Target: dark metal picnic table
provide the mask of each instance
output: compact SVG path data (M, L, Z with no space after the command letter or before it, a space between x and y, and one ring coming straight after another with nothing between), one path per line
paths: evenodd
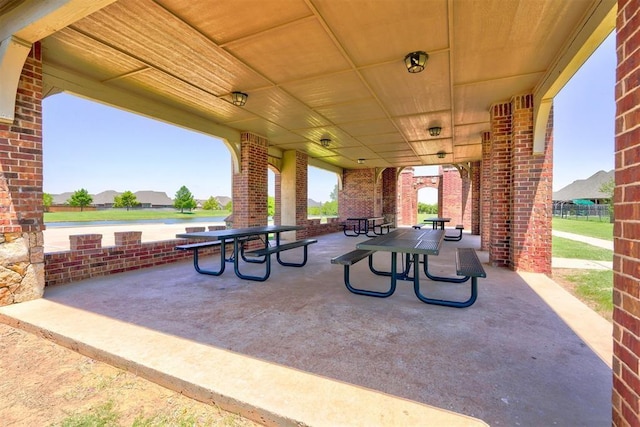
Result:
M375 226L376 221L384 221L384 217L348 217L345 221L357 222L357 225L353 225L353 234L347 234L347 226L345 222L344 229L344 234L348 236L356 236L369 233L369 230Z
M182 233L176 235L177 238L190 239L211 240L220 241L221 247L220 265L219 269L214 271L199 269L197 265L197 249L194 255L194 262L197 271L207 274L218 276L224 272L226 261L233 261L235 274L242 279L262 281L269 277L270 271L270 254L265 255L263 259L254 261L250 261L245 258L243 252L245 244L248 238L257 237L263 241L265 249L269 247L270 242L269 235L275 235L275 247L281 246L280 239L281 233L303 229L305 227L292 225L270 225L266 226L261 226L242 228L218 230L202 232ZM248 262L259 263L267 262L266 273L264 276L255 276L243 274L239 271L239 261L241 258ZM233 254L231 258L225 260L226 248L226 243L233 240ZM276 251L278 262L283 265L292 266L302 266L303 264L286 263L280 260L280 253ZM305 247L305 263L306 261L306 244Z
M441 247L445 232L441 230L425 230L406 228L408 229L399 229L382 236L371 239L357 244L356 248L362 250L390 252L391 256L391 272L378 271L374 268L371 258L369 265L372 272L379 275L392 277L389 290L382 292L356 288L350 283L350 279L346 278L347 286L351 292L359 294L384 298L390 296L395 292L397 280L405 280L413 282L415 294L420 301L431 304L461 307L467 304L438 299L429 298L423 295L420 290L420 255L423 255L423 271L428 278L435 281L455 283L463 283L470 277L443 277L430 274L428 270L428 255L438 255ZM405 254L402 271L398 271L398 265L397 254ZM413 274L411 275L411 267L413 267Z
M439 228L442 230L444 230L445 223L451 221L451 218L443 218L437 217L439 218L429 218L424 220L425 223L432 223L432 228L435 229Z

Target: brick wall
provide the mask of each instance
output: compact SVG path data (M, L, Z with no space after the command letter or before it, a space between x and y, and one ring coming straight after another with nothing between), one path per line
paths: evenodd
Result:
M343 173L343 187L339 194L339 217L343 220L348 217L368 217L381 215L381 196L376 194L375 169L371 168L352 170L345 169ZM380 206L376 209L376 205Z
M141 232L117 232L115 236L116 245L102 248L102 234L74 235L70 236L70 251L53 252L45 254L45 282L47 286L75 282L89 278L96 277L167 264L192 258L192 252L175 250L175 245L198 242L198 240L179 239L153 242L141 243ZM219 246L200 250L202 256L220 253Z
M512 166L511 238L510 247L513 269L526 271L550 274L551 270L552 164L552 141L549 136L552 132L547 132L545 151L541 154L533 154L533 95L515 96L512 102ZM553 124L551 111L550 128L552 129Z
M398 215L398 225L411 225L416 223L417 219L417 193L414 188L413 181L414 177L413 172L413 168L405 168L400 174L397 185L400 211Z
M618 4L617 27L617 53L618 59L615 94L617 110L615 128L615 177L616 187L614 195L614 283L613 298L614 302L613 325L614 356L613 361L613 426L640 426L640 202L640 108L640 41L638 29L640 18L640 1L620 0Z
M17 90L13 123L0 123L0 253L1 267L4 272L0 281L0 305L5 305L41 297L44 289L44 255L42 231L44 226L43 220L42 187L42 61L40 43L35 43L23 66Z
M44 283L48 286L56 285L79 281L85 279L151 267L192 259L191 251L179 251L174 249L176 245L199 242L195 239L176 239L161 241L141 243L141 231L114 232L116 245L108 247L102 247L102 234L70 235L70 250L45 254L44 261L46 268L44 272ZM337 218L329 218L327 223L321 225L319 219L307 220L300 224L306 227L304 236L309 237L342 231L341 221ZM220 247L200 249L200 255L206 256L220 253ZM217 226L209 226L210 230L222 228Z
M511 228L510 219L511 215L510 211L512 199L511 194L511 158L511 135L512 129L511 124L512 116L510 103L494 105L491 109L491 160L490 183L491 187L490 200L490 215L489 224L490 230L489 253L489 260L493 266L510 267L510 246Z

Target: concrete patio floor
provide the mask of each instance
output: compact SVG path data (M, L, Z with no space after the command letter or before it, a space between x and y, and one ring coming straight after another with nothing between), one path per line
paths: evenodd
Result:
M0 308L0 321L41 335L86 355L102 360L203 401L214 401L222 407L269 425L402 425L603 426L611 424L611 325L542 274L521 274L487 265L488 253L478 252L488 276L479 280L479 298L474 305L464 310L423 304L414 295L411 283L399 282L397 293L383 300L349 293L343 283L343 267L329 263L331 258L348 251L367 237L350 238L339 233L318 237L319 242L309 247L310 260L304 268L281 267L274 262L270 279L262 283L239 280L230 268L220 277L198 275L189 261L47 288L42 299ZM454 273L454 247L479 247L479 237L466 234L461 242L444 242L440 256L429 258L431 272L441 275ZM364 260L352 268L352 284L363 287L388 287L388 278L371 275ZM435 284L425 279L423 293L436 297L444 295L467 299L469 284ZM379 268L389 265L388 254L378 254L375 259ZM284 253L285 259L298 259L297 250Z

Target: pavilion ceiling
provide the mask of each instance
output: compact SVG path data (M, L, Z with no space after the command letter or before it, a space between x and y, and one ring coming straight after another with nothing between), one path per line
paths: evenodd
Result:
M204 1L182 0L119 0L43 39L43 57L47 68L78 77L76 85L92 81L96 100L109 91L129 94L160 109L177 109L221 127L263 135L272 147L282 150L298 150L328 164L346 168L410 166L468 162L481 159L481 132L489 130L489 107L494 103L508 101L512 95L533 92L543 85L558 62L569 50L581 28L586 25L603 2L595 0L484 0L480 1L436 0L240 0ZM409 74L402 60L407 53L420 50L430 55L423 73ZM240 107L230 103L233 90L248 93L247 105ZM443 129L438 137L429 136L428 127L436 125ZM320 138L332 139L328 148L320 145ZM437 156L439 150L446 153L444 160ZM365 165L358 165L358 158L366 159Z

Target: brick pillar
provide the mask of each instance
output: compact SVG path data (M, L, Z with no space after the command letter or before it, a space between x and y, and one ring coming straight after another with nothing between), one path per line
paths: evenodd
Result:
M460 222L461 216L461 182L460 175L457 169L451 166L440 167L441 181L442 185L438 192L442 195L439 199L439 217L451 217L452 222L456 224Z
M397 226L398 198L398 191L397 168L386 168L382 174L382 213L385 218L385 222L389 222Z
M481 174L480 201L480 222L481 250L485 251L489 251L490 246L491 226L491 191L492 187L491 182L491 132L483 132L482 139L482 158L480 176Z
M640 1L619 0L617 20L617 58L615 97L616 101L615 152L614 241L613 339L614 343L612 412L614 426L638 426L640 417L640 236L640 127L640 115L638 111L640 96L640 42L637 29L640 18Z
M491 133L492 139L491 148L491 193L490 198L491 204L489 226L490 224L489 259L493 266L510 267L510 238L511 234L510 213L512 199L511 194L511 147L512 119L510 102L491 106Z
M552 141L547 138L545 150L542 154L533 154L533 94L514 97L512 104L512 169L511 238L511 259L514 270L518 270L550 274L551 270L552 164Z
M283 158L281 176L281 219L283 224L290 225L303 225L307 223L307 212L308 194L307 190L308 172L308 159L307 155L301 152L293 150L288 150L283 153ZM283 235L284 239L293 238L295 233L290 233L290 236ZM297 236L304 237L304 231L300 231Z
M370 168L366 169L357 169L353 170L345 169L343 173L343 187L339 194L339 217L343 220L348 217L359 217L380 215L381 211L376 213L376 194L375 169Z
M83 235L69 235L70 245L70 251L93 251L98 250L102 248L102 234L87 234Z
M416 224L417 218L417 192L414 187L413 183L414 179L414 168L408 167L403 170L400 174L397 185L399 202L399 210L398 225L411 225Z
M114 240L115 246L127 246L140 245L142 241L142 232L138 231L128 231L126 232L114 232ZM201 227L201 231L205 231L205 227ZM187 234L191 231L187 230Z
M275 195L274 193L275 203L275 212L273 222L276 225L282 225L281 214L282 206L281 199L282 201L281 193L282 189L281 184L281 176L280 171L273 169L274 173L274 189Z
M471 163L471 176L470 180L471 184L471 224L470 231L472 235L480 235L481 199L481 169L482 163L479 161Z
M258 136L248 133L241 133L241 171L233 174L233 186L232 190L233 196L233 227L238 228L256 226L263 226L267 224L267 212L268 178L267 169L268 165L267 140Z
M45 283L44 274L43 208L42 145L42 64L40 44L35 43L23 66L16 97L15 108L15 120L11 123L0 123L0 300L0 306L39 298L43 295Z

